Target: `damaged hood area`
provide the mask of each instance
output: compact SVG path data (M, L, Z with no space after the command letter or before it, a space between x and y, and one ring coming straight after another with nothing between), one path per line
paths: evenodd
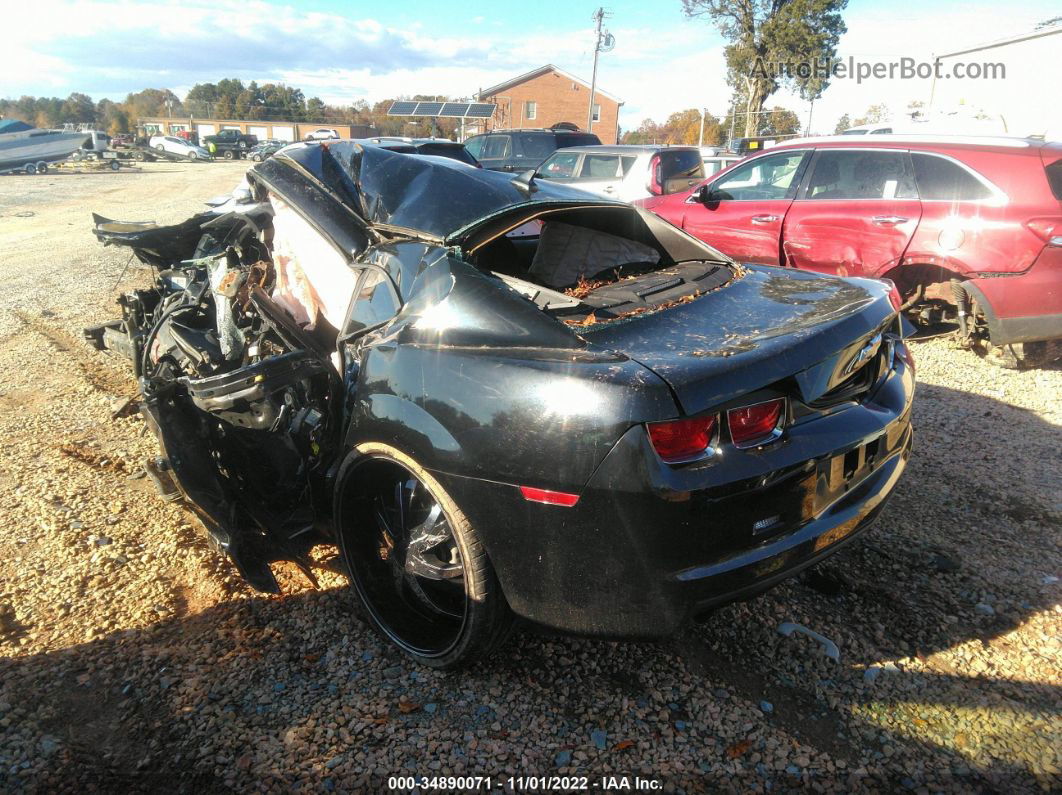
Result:
M293 171L317 183L368 225L412 233L418 237L440 241L449 240L458 232L484 219L520 206L547 206L596 205L632 208L622 203L603 199L581 191L543 181L521 182L518 175L476 168L448 158L410 155L349 141L311 143L286 148L273 157L253 167L250 173L271 184L288 182Z

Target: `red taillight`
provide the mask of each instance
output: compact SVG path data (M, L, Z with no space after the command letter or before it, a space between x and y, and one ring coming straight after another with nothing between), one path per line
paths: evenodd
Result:
M649 168L649 180L647 188L650 193L655 196L663 195L664 191L661 176L661 159L658 154L651 157Z
M782 422L785 405L785 398L779 398L772 400L727 411L727 421L733 443L738 447L751 447L770 441L776 437Z
M574 506L579 501L579 495L541 489L525 486L519 486L520 490L524 498L529 501L568 507Z
M1062 237L1062 218L1056 217L1041 217L1031 219L1025 223L1026 227L1045 242L1057 245L1053 241Z
M699 457L707 451L713 439L717 423L716 415L647 424L648 433L652 444L657 453L665 462L676 463Z

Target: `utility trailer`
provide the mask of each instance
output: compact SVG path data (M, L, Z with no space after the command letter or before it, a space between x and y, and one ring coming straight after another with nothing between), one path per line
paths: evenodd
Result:
M19 167L0 170L0 175L42 175L50 172L81 173L104 171L118 172L124 166L120 159L115 157L101 158L72 158L54 162L38 161L34 163L27 163ZM127 168L136 168L129 165Z

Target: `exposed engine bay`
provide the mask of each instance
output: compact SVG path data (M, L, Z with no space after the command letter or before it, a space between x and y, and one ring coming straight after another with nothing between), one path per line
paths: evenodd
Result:
M178 228L116 223L97 217L97 234L103 241L133 246L140 259L156 269L155 287L132 291L121 298L122 320L85 330L94 345L124 351L132 361L143 397L142 412L159 439L165 453L148 469L164 493L179 493L171 475L176 474L214 539L233 557L244 576L261 590L276 591L276 583L266 564L273 559L298 561L309 576L304 555L320 537L314 524L315 486L332 457L339 421L340 378L334 360L336 330L290 256L275 256L274 206L261 202L237 212L199 214ZM298 323L295 313L315 312L311 322Z

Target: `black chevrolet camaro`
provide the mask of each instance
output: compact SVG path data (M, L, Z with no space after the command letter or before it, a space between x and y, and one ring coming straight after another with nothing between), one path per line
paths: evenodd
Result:
M271 561L292 560L312 579L311 550L317 544L338 544L354 587L374 625L406 652L432 667L454 667L487 654L504 639L515 617L548 629L601 637L656 637L672 632L686 619L730 601L749 597L831 554L871 524L896 484L911 449L912 362L903 338L897 296L887 282L838 278L775 267L743 266L639 208L517 176L346 142L296 144L250 169L242 187L204 212L171 227L94 218L99 240L128 247L155 271L154 284L121 297L122 320L85 330L90 342L130 357L141 392L141 413L160 441L161 454L145 466L165 494L185 498L251 586L277 592Z

